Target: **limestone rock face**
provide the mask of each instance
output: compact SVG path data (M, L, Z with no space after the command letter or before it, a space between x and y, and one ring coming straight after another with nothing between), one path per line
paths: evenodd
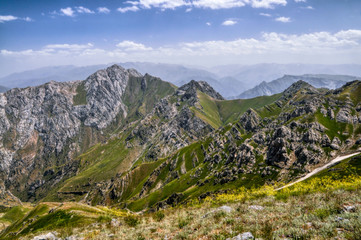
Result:
M84 127L88 127L99 133L113 122L118 114L124 117L127 115L127 109L122 99L124 92L131 77L141 77L142 75L132 69L128 70L116 65L114 65L106 69L98 71L90 76L84 81L63 82L61 83L53 81L40 86L21 89L16 88L0 94L0 175L10 189L39 188L45 183L42 179L42 170L53 165L60 165L69 163L74 155L80 151L82 139L74 141ZM25 176L27 180L25 185L18 184Z
M260 117L253 109L248 109L247 112L242 115L239 122L245 129L249 131L253 131L257 128L260 123L261 118Z
M340 122L349 123L353 123L353 118L351 114L351 110L347 108L341 108L339 112L338 112L336 117L336 121Z

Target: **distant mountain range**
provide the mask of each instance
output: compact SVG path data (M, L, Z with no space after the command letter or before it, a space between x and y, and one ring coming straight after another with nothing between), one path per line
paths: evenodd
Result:
M267 63L262 64L258 64L245 66L246 65L228 65L218 66L208 69L207 70L221 77L231 76L241 82L245 84L239 91L237 95L242 92L254 87L264 81L269 82L285 75L319 74L342 75L361 76L361 65L353 64L326 65L320 64L285 64Z
M226 98L231 98L254 87L263 82L268 82L280 78L285 75L298 75L314 73L319 74L346 75L361 76L361 65L350 64L344 65L324 65L302 64L271 64L241 65L226 65L207 68L170 64L143 62L127 62L118 64L124 67L137 69L142 74L148 73L161 78L178 86L180 86L192 80L205 81ZM5 86L9 88L35 86L43 84L52 80L60 82L78 80L82 80L97 70L110 66L112 64L104 64L102 65L96 65L79 67L70 65L66 66L55 66L47 67L16 73L0 78L0 85ZM283 90L291 84L287 83Z
M9 89L3 86L0 86L0 93L5 92Z
M353 80L360 79L360 77L344 75L338 75L316 74L306 74L298 76L290 75L285 75L282 77L277 79L270 82L266 82L264 81L255 87L244 92L234 98L246 99L255 97L259 96L263 96L267 95L267 96L275 94L282 92L291 85L297 81L302 80L310 84L315 87L320 88L336 89L342 86L346 83Z

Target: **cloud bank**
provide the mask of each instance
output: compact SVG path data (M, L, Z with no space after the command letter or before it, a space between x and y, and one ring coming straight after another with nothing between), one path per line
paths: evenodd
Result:
M47 66L50 61L54 65L62 65L66 64L83 65L127 61L144 61L186 64L217 65L237 63L250 64L266 62L283 63L311 63L328 64L359 63L361 59L361 30L351 29L334 33L326 32L316 32L296 35L271 32L262 34L259 38L240 38L230 41L207 41L183 42L173 45L167 45L156 47L148 46L142 43L126 40L117 43L113 49L105 49L98 47L91 43L81 44L49 44L40 49L29 49L21 51L13 51L5 49L0 50L0 71L9 71L8 67L21 66L38 67Z

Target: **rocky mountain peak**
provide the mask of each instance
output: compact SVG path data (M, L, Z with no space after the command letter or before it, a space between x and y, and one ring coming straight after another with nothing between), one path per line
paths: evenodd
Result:
M317 92L317 89L313 87L313 86L306 82L302 80L300 80L294 83L284 91L284 95L294 94L303 89L308 91L311 92Z
M223 100L225 99L206 82L204 81L197 81L193 80L188 83L180 87L177 91L181 93L184 92L184 95L189 98L190 97L195 97L197 94L197 90L201 91L202 92L215 99L219 100Z
M348 88L353 87L353 88L357 87L356 88L361 85L361 81L359 80L353 80L355 81L351 81L347 83L341 87L335 90L334 93L337 94L343 91Z

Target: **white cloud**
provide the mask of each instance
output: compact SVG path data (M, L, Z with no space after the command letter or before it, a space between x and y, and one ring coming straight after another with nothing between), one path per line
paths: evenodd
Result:
M277 5L285 6L287 3L287 1L285 0L252 0L251 2L251 6L255 8L268 8L272 9Z
M233 64L250 64L266 62L283 63L303 63L330 64L357 63L361 62L361 29L351 29L334 33L326 32L316 32L305 34L282 34L274 32L266 33L257 38L240 38L229 41L222 41L218 40L212 41L185 42L172 45L167 45L153 48L138 42L128 41L119 42L113 49L105 49L97 48L90 43L86 44L50 44L38 50L32 49L17 51L6 49L0 50L0 71L4 73L19 66L36 67L46 66L50 64L57 65L71 64L78 65L101 64L110 62L131 61L145 61L200 65Z
M106 14L110 12L110 10L106 7L98 7L97 9L99 13L105 13Z
M0 23L6 22L9 21L17 20L19 18L11 15L0 15Z
M311 6L307 6L305 7L304 8L304 9L313 10L315 9Z
M60 11L63 15L73 17L75 12L73 10L71 7L66 7L68 8L61 8Z
M237 7L241 7L245 6L245 2L241 0L194 0L193 3L194 6L200 8L220 9L232 8Z
M211 26L211 23L210 22L206 22L207 27L208 26Z
M89 9L82 6L77 6L79 7L75 7L75 8L78 13L82 13L91 14L95 13L95 12Z
M298 3L301 2L306 2L308 0L293 0Z
M233 20L227 20L223 22L222 25L227 26L231 26L237 24L237 21Z
M134 5L138 5L144 8L148 9L153 7L157 8L166 9L174 9L178 7L187 6L191 5L190 4L187 0L187 2L183 0L139 0L137 1L128 1L128 3L130 3Z
M339 32L335 34L335 37L339 39L349 40L353 40L357 41L357 40L361 39L361 30L348 30L344 31L339 31Z
M291 22L291 19L288 17L279 17L274 20L276 21L286 23Z
M23 20L27 22L30 22L34 20L29 17L21 18L15 16L9 15L1 16L0 14L0 23L3 23L9 21L19 20Z
M149 47L147 47L143 44L132 42L134 41L128 41L126 40L121 42L116 45L117 47L122 49L126 51L149 51L153 49Z
M130 6L132 7L119 8L116 10L122 13L124 13L130 11L135 12L139 10L140 9L136 6Z
M266 13L260 13L259 15L267 17L271 17L273 15Z
M23 21L30 22L34 20L29 17L26 17L22 19L25 20Z
M192 8L187 8L185 12L191 12L192 10Z
M215 10L216 9L226 9L239 7L243 7L248 5L254 8L273 8L276 6L284 6L287 4L287 0L135 0L133 1L126 1L125 4L132 5L127 7L121 8L119 9L127 9L133 7L138 7L138 9L162 8L162 10L169 9L174 9L180 7L189 7L186 11L192 7L199 8L207 8Z
M93 44L92 43L89 43L85 44L50 44L45 46L44 49L61 49L78 50L92 48L93 46Z

